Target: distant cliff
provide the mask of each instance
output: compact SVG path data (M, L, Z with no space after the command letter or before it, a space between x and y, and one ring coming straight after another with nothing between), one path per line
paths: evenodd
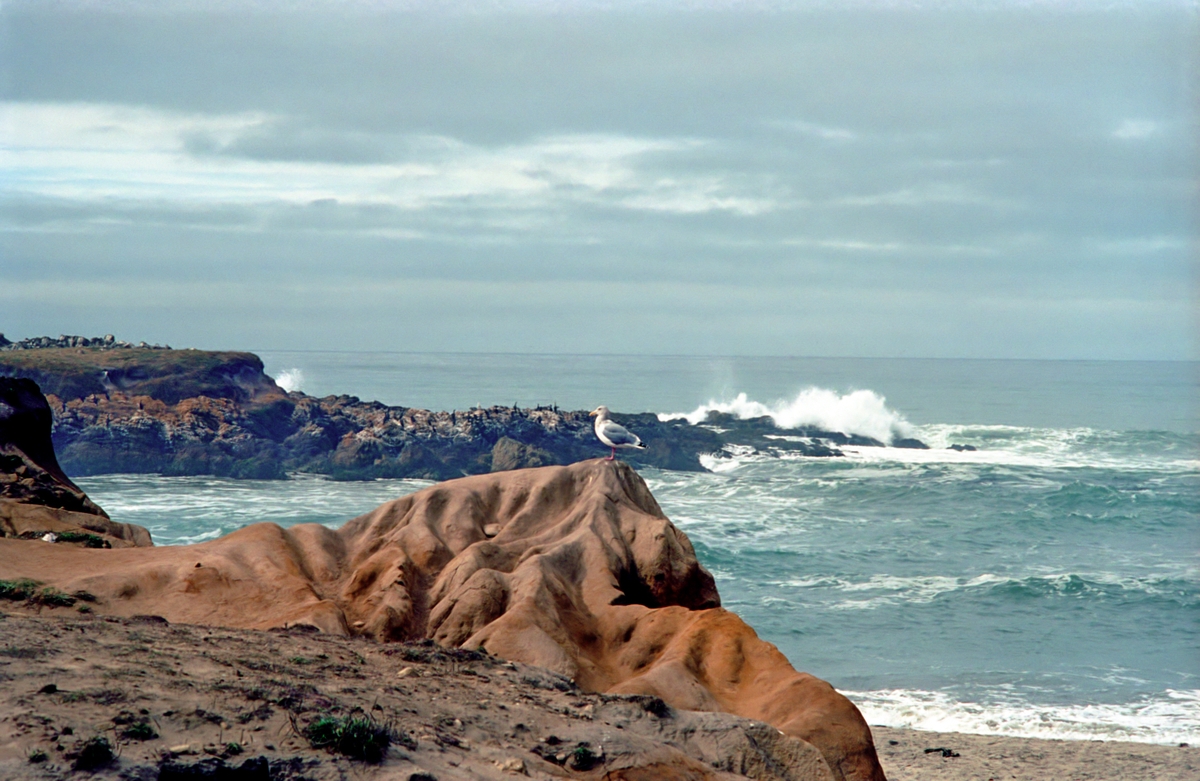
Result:
M253 354L134 346L108 338L63 337L30 339L0 351L0 376L33 378L47 394L54 417L53 441L63 467L71 474L152 473L281 480L290 472L312 472L343 479L415 477L439 480L526 467L567 464L604 454L586 411L506 407L475 408L464 411L434 411L366 402L352 396L313 397L298 392L286 393L265 373L261 360ZM649 449L622 456L633 465L702 472L701 456L734 447L772 453L790 452L815 457L841 456L839 445L883 445L869 438L811 429L779 429L770 418L743 420L716 413L699 426L681 420L661 421L651 413L613 416L639 434ZM920 442L908 441L901 445L923 447Z

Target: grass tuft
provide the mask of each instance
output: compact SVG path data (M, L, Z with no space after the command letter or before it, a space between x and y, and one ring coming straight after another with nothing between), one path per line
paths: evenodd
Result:
M33 595L37 593L37 589L40 584L36 581L25 579L17 580L0 580L0 599L5 599L14 601L28 599Z
M126 739L133 740L144 741L156 739L160 736L149 723L143 721L132 724L122 731L121 736Z
M32 764L37 764L45 762L49 759L47 752L40 748L34 748L28 755L28 761Z
M66 531L57 533L57 541L70 543L75 542L83 543L85 547L101 549L106 548L112 548L111 543L96 534Z
M57 589L52 587L47 587L42 589L39 593L31 597L31 601L50 607L70 607L76 603L76 598L64 593Z
M393 738L392 730L386 726L379 724L368 717L339 717L321 716L308 724L304 730L304 734L314 748L322 748L371 763L378 763L385 757Z

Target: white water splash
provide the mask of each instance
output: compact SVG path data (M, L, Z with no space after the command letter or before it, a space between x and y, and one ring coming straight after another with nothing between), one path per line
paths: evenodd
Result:
M858 390L843 395L832 390L813 387L801 391L793 400L782 399L768 405L751 399L744 393L740 393L731 401L712 400L689 413L665 413L658 416L662 421L683 418L694 425L703 422L711 411L730 414L740 419L770 416L780 428L791 429L810 425L823 430L870 437L889 444L898 438L911 437L913 428L900 412L887 408L885 397L870 390Z
M1200 737L1200 690L1168 691L1127 704L1100 703L1039 705L1007 698L998 690L996 702L981 703L960 701L943 692L912 690L886 690L844 693L859 707L868 723L899 728L1032 738L1076 740L1117 740L1159 744L1198 743Z
M276 380L276 384L287 393L303 390L304 379L303 372L298 368L292 368L282 372Z

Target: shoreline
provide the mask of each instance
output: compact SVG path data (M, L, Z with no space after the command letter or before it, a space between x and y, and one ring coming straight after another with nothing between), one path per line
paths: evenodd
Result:
M1086 779L1092 781L1182 781L1200 778L1200 747L1099 740L1076 740L1032 738L927 731L870 725L882 766L890 781L1043 781L1047 779ZM950 749L952 756L946 756L944 751L925 751L931 749Z

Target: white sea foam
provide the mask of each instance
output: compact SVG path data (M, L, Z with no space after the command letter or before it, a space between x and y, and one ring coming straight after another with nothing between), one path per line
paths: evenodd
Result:
M824 607L834 610L868 610L905 604L923 604L955 592L1012 587L1031 589L1035 592L1069 594L1085 590L1112 589L1131 597L1144 596L1177 597L1183 582L1196 583L1200 576L1195 568L1185 568L1153 577L1127 577L1105 572L1065 573L1061 572L1035 573L1014 576L985 573L971 577L927 575L915 576L873 575L863 581L832 576L793 578L775 582L778 587L838 592L848 596L835 598Z
M1161 694L1122 704L1103 703L1038 705L999 690L986 702L961 701L944 692L895 689L844 693L859 707L868 723L884 726L944 732L1001 735L1030 738L1081 740L1118 740L1149 743L1171 744L1200 742L1200 690L1167 690Z
M304 385L304 376L302 370L298 368L291 368L280 373L279 377L275 379L276 384L286 392L301 391Z
M693 424L704 422L710 412L728 413L740 419L770 416L779 427L787 429L809 426L850 435L866 436L888 443L897 438L912 436L913 429L903 415L887 407L885 397L869 390L858 390L843 395L828 389L812 387L800 391L794 399L783 399L767 404L749 399L746 393L740 393L731 401L712 400L690 412L664 413L657 416L663 421L682 418Z
M912 427L914 437L929 445L930 450L845 446L840 448L849 458L867 462L990 464L1043 468L1083 468L1200 471L1195 445L1182 435L1167 435L1178 441L1172 446L1160 444L1149 448L1132 442L1128 433L1084 428L1058 429L987 425L933 424ZM978 449L959 451L950 449L951 444L970 445Z

